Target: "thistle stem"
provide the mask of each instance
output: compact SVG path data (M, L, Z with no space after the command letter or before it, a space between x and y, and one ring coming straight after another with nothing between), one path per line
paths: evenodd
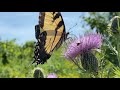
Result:
M118 52L117 56L119 63L119 67L120 65L120 42L117 43L117 48L116 48ZM120 40L120 35L117 35L116 41L119 40Z

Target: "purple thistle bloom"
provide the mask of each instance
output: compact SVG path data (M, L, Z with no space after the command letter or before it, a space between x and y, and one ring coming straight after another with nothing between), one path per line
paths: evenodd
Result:
M85 35L82 37L78 39L77 39L71 43L68 47L68 48L64 54L64 56L68 59L75 59L75 57L86 52L90 52L93 50L91 49L96 49L101 47L102 43L102 36L99 34L93 33L95 34L89 34Z
M46 77L49 78L58 78L56 74L52 73L51 73Z

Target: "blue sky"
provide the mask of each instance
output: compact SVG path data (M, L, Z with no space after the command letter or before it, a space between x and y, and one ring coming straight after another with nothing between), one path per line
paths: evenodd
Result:
M0 12L0 38L3 40L10 40L15 38L18 40L16 41L18 44L22 44L26 42L27 41L31 40L35 40L35 35L34 28L37 23L38 25L38 18L39 12ZM71 33L76 35L79 36L77 35L81 35L86 31L81 27L82 23L79 16L87 13L75 12L61 12L65 23L66 28L66 32L67 31L77 23L77 26L76 26L70 30Z

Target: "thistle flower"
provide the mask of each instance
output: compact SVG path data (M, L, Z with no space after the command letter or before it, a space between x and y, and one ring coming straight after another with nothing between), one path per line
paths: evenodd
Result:
M87 70L94 72L96 72L97 74L98 70L98 62L96 57L92 54L92 50L95 49L97 49L101 47L102 43L102 36L99 34L91 33L93 34L89 34L85 35L82 37L78 39L77 39L71 43L68 47L68 48L64 54L65 58L72 60L72 61L75 60L76 57L79 56L80 56L81 60L81 63L84 69ZM79 65L74 61L77 66Z
M56 74L52 73L51 73L46 77L49 78L58 78Z
M91 49L96 49L101 47L102 43L102 38L100 34L88 34L74 41L69 45L67 50L64 55L67 59L71 59L69 58L75 59L76 56L86 52L89 52L93 50Z

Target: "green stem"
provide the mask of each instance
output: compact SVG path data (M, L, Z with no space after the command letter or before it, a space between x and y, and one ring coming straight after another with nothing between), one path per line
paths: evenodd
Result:
M120 42L118 41L117 46L117 48L116 48L118 52L117 56L119 63L119 67L120 65ZM120 40L120 35L117 35L116 40L117 41L118 40Z
M107 42L111 50L115 52L112 52L117 55L118 55L118 53L115 49L114 47L113 49L113 47L109 41L105 38L105 39ZM115 39L116 41L116 38Z

